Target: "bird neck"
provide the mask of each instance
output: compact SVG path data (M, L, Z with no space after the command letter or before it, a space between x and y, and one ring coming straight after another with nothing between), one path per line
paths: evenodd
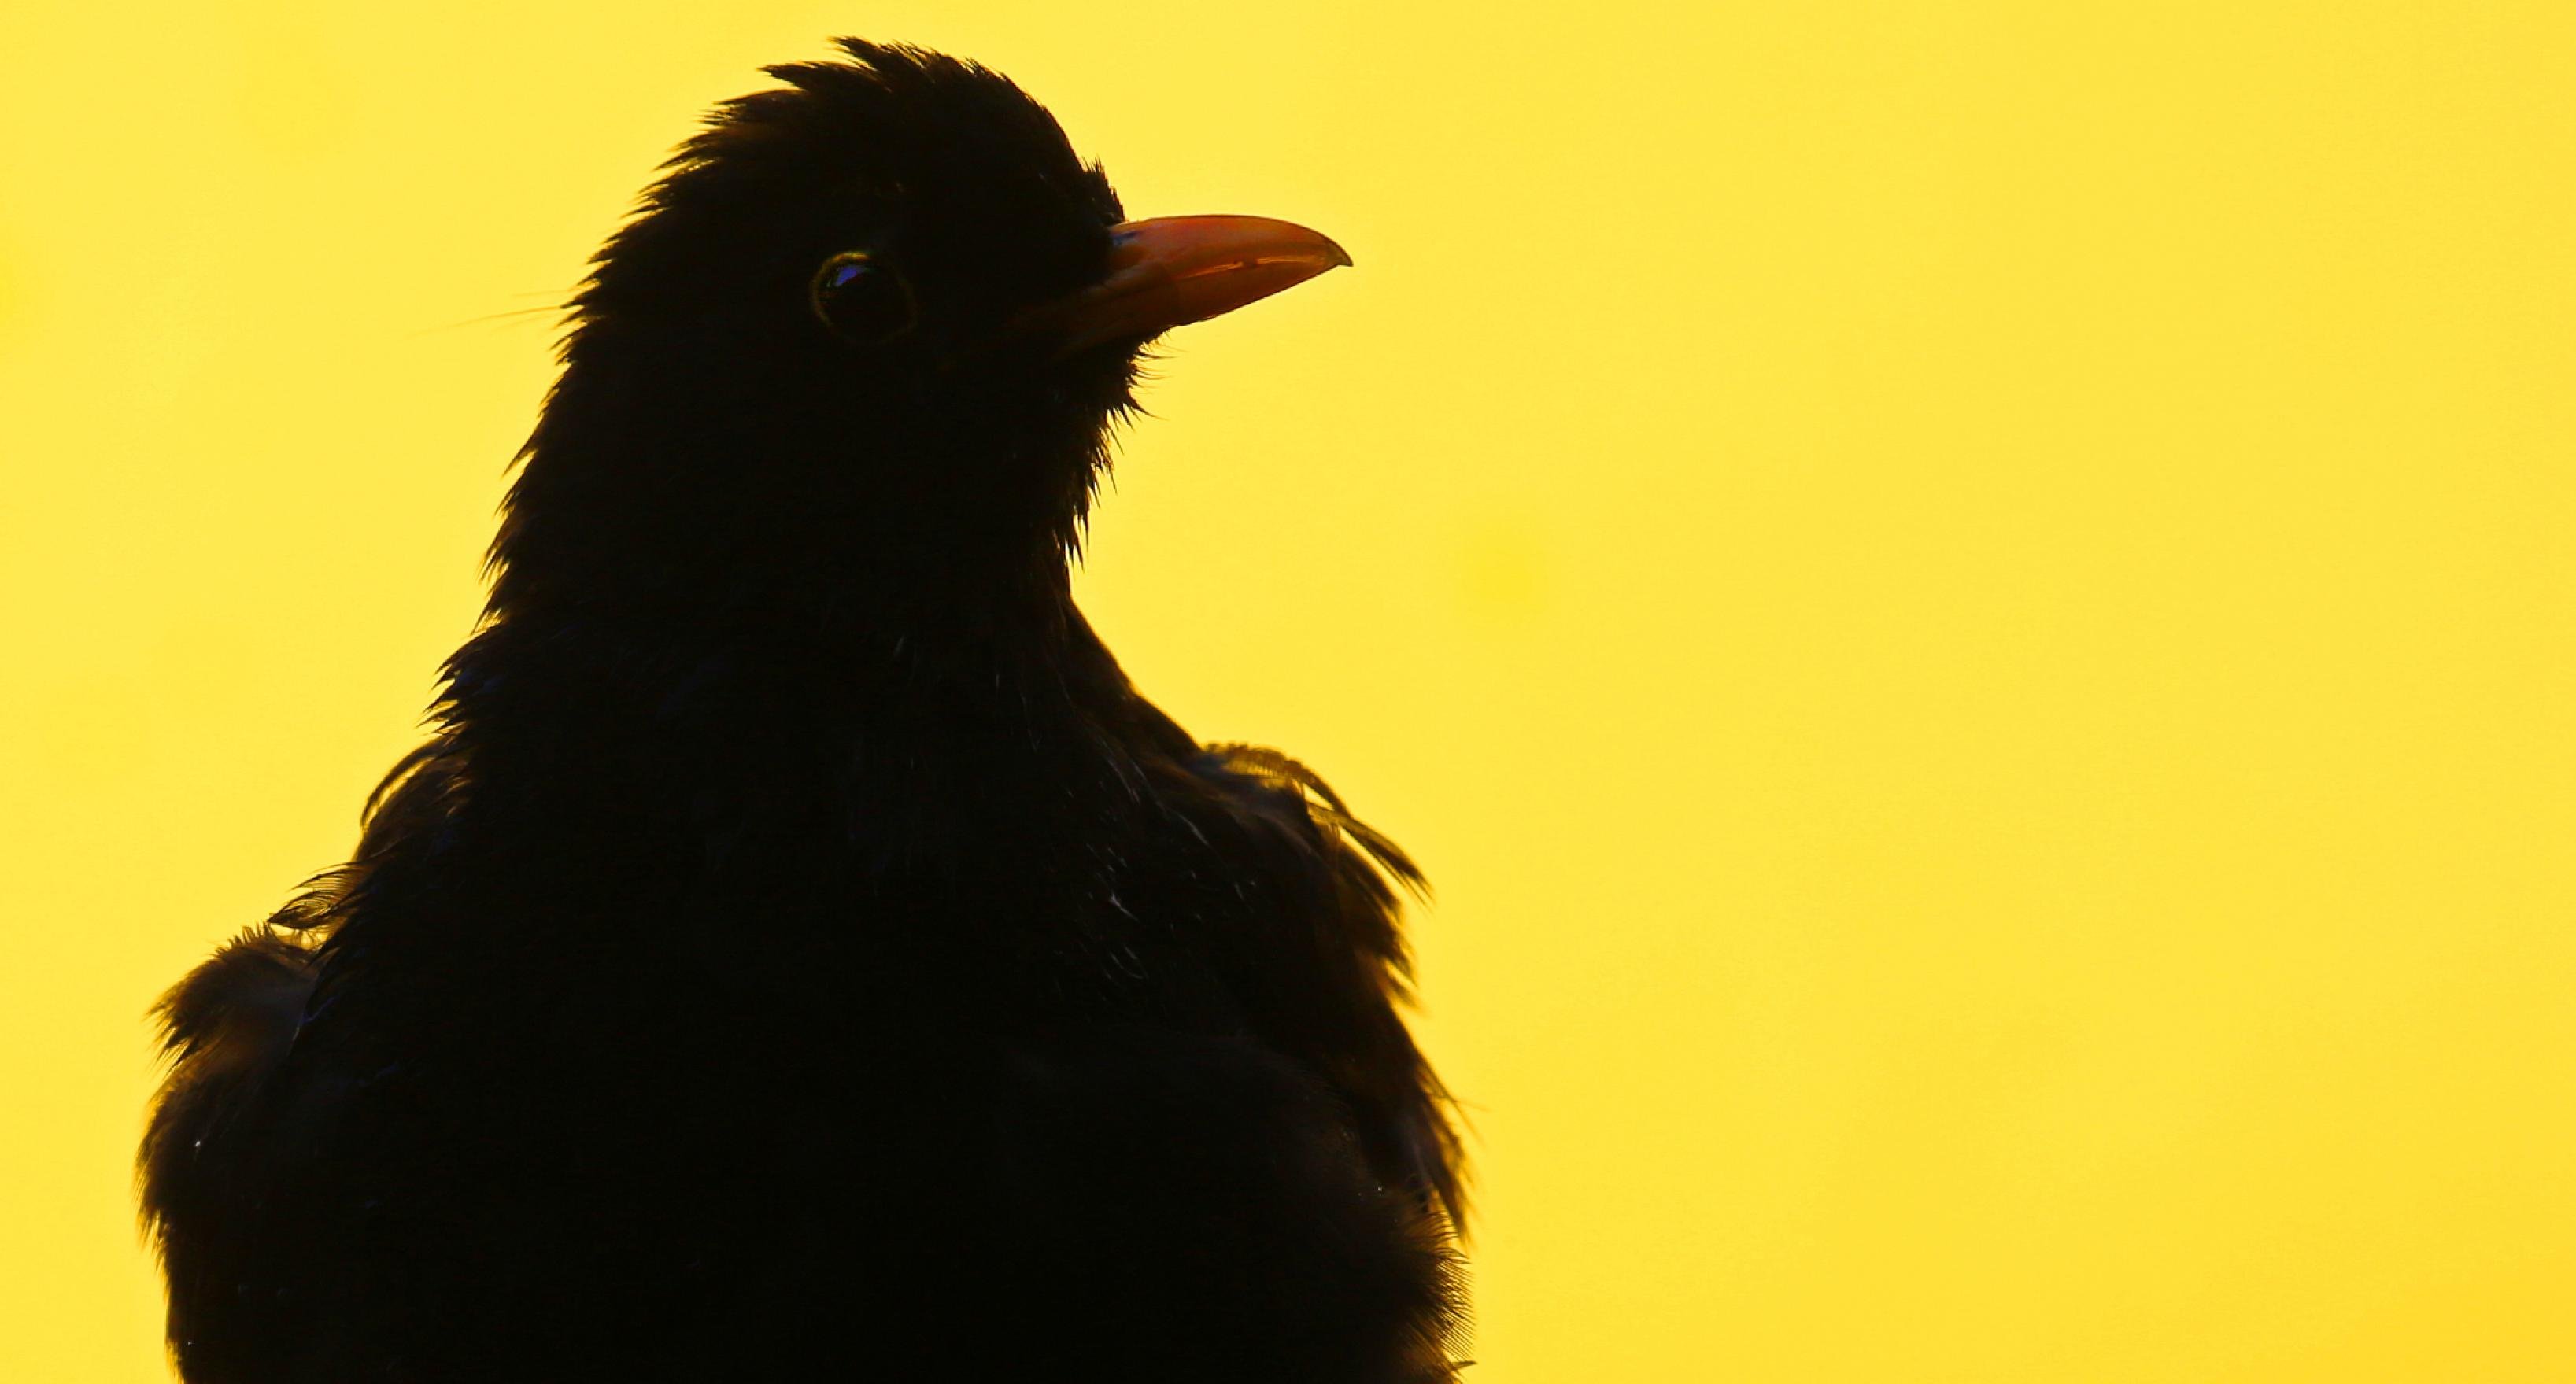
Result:
M698 857L721 853L745 871L780 868L771 856L823 838L881 857L970 865L978 848L1019 834L997 818L1030 803L1073 808L1101 821L1132 804L1134 693L1073 605L1061 562L1051 578L985 583L968 597L955 586L867 588L685 605L531 599L503 606L451 661L441 719L464 761L469 807L492 834L521 840L561 833L617 842L612 851Z
M514 589L505 578L478 633L450 660L447 702L460 725L522 728L587 740L577 729L613 726L658 737L684 733L733 734L742 728L737 716L855 734L920 708L1005 699L1015 704L1073 700L1104 652L1075 608L1061 563L1006 575L902 572L818 586L783 580L771 587L738 579L699 587L655 581L647 591Z
M1001 459L915 456L901 432L881 437L868 457L823 456L799 435L637 419L634 392L608 389L590 371L569 369L532 440L494 548L495 583L484 626L450 661L440 720L463 760L475 813L531 833L611 819L643 849L697 848L711 831L805 840L825 829L937 854L943 838L976 839L971 804L1089 801L1127 774L1113 760L1134 728L1133 692L1071 602L1064 511L1006 502L977 508L948 493L906 495L899 479L1007 472ZM1059 439L1071 450L1097 446L1096 434ZM1068 455L1065 471L1087 475L1087 463Z

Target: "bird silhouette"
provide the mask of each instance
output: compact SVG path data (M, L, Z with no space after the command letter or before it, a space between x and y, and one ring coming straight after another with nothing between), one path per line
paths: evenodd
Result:
M1067 570L1148 340L1350 262L1328 238L1289 223L1241 216L1132 220L1042 107L993 71L923 50L843 40L834 59L769 68L782 85L721 105L601 251L571 306L561 365L504 506L485 618L445 666L428 738L376 790L353 856L181 981L159 1005L172 1063L140 1156L144 1211L168 1276L170 1351L189 1384L735 1379L1445 1381L1458 1369L1460 1159L1444 1093L1407 1032L1399 896L1417 870L1298 762L1271 750L1199 744L1136 692L1072 603Z

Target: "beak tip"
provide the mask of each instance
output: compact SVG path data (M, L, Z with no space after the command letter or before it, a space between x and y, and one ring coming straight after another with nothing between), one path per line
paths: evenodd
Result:
M1351 267L1355 264L1348 251L1336 242L1326 238L1325 247L1328 264L1333 267Z

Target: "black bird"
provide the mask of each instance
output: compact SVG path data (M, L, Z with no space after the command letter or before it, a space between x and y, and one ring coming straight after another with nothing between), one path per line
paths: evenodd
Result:
M1407 974L1395 891L1419 875L1307 770L1276 751L1199 744L1135 692L1070 600L1067 567L1148 340L1350 262L1329 239L1289 223L1231 216L1134 221L1040 105L992 71L917 49L843 41L835 60L770 68L783 85L720 106L601 253L572 306L562 365L504 507L486 619L447 664L430 736L376 791L354 857L186 978L160 1004L174 1065L140 1156L144 1207L169 1279L171 1352L190 1384L787 1379L1356 1382L1449 1380L1457 1368L1459 1156L1443 1093L1398 1017Z

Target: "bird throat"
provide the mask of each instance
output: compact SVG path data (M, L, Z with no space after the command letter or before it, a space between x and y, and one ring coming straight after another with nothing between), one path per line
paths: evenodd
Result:
M736 872L773 872L827 844L864 871L909 861L944 871L973 869L990 842L1011 837L1014 804L1091 804L1112 815L1134 802L1133 773L1118 729L1134 693L1073 604L1062 559L964 589L913 575L763 600L740 592L684 603L559 600L550 591L515 592L455 657L439 718L466 763L469 814L509 838L565 834L613 855L645 853Z
M1017 803L1133 803L1132 774L1119 733L1135 694L1072 603L1067 553L1099 444L1097 427L1058 431L1040 456L1016 447L988 456L875 456L856 463L902 479L870 483L849 458L789 446L789 439L640 428L578 368L569 370L529 446L493 551L495 578L484 625L452 659L437 720L464 763L468 814L485 834L555 836L559 856L638 854L758 869L812 856L819 841L841 854L969 869ZM938 487L936 477L999 475L1035 462L1057 477L1054 502Z

